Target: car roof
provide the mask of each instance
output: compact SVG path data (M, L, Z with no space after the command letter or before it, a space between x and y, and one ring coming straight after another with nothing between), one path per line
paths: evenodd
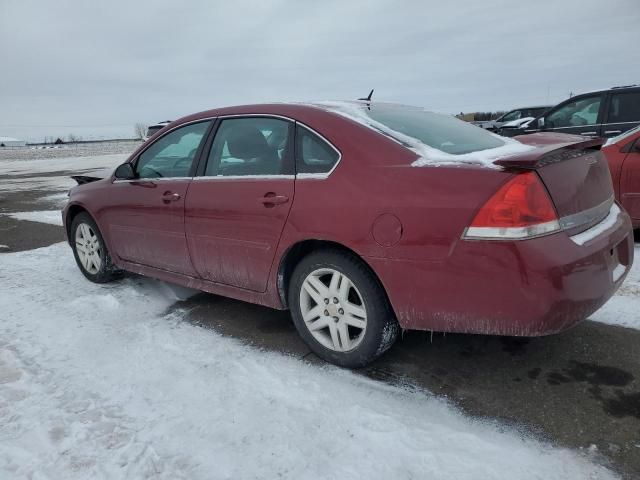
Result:
M633 84L635 85L616 86L606 89L595 90L582 93L574 95L574 97L597 93L614 92L624 91L629 90L633 91L640 90L640 84Z

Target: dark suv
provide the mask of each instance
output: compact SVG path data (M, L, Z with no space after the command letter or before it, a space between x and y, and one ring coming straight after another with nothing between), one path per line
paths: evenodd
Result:
M640 85L616 87L607 90L592 92L571 97L557 105L527 124L520 128L502 128L499 133L505 136L513 136L544 131L600 137L613 137L640 125Z

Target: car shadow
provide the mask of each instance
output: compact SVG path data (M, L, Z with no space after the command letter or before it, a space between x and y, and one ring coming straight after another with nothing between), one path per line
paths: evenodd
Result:
M629 474L640 474L640 355L640 331L586 321L568 331L547 337L527 338L421 332L406 332L392 348L368 367L357 372L370 378L402 387L422 389L448 401L468 414L481 419L495 419L564 446L598 452L609 458L615 468ZM261 349L279 352L313 362L322 363L299 338L288 313L209 294L199 294L175 306L185 311L185 320Z

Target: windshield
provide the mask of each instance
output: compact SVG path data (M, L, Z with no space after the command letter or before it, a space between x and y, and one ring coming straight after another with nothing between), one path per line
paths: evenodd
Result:
M522 112L519 110L515 110L505 114L496 120L498 122L507 122L519 119L521 116Z
M368 108L364 108L357 105L352 105L369 126L409 147L413 146L416 140L427 146L448 154L457 155L495 148L505 145L504 141L483 129L448 115L439 114L427 111L421 108L389 104L373 104Z

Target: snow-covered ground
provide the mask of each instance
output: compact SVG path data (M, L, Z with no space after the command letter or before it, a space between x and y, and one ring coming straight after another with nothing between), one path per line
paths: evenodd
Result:
M581 454L536 441L500 425L469 419L447 404L423 392L403 390L337 368L316 366L280 354L261 351L184 321L185 312L171 307L176 298L165 283L136 278L102 286L89 283L78 271L68 245L61 243L42 249L0 255L0 478L66 479L139 478L179 479L243 478L492 479L577 479L614 478L613 474Z
M636 244L634 253L635 261L628 275L623 284L612 299L611 299L599 310L591 316L591 320L605 323L613 325L618 325L631 328L640 329L640 245Z
M0 175L4 177L0 183L0 194L4 191L8 192L38 190L49 190L65 192L77 183L69 177L72 174L104 176L109 174L128 157L128 154L114 154L112 155L105 155L69 158L58 158L23 160L0 160Z
M62 226L63 225L62 218L60 210L48 210L44 211L37 211L15 212L4 214L18 220L24 220L45 223Z
M136 278L102 286L91 284L81 276L66 243L19 253L0 253L0 478L62 479L143 478L464 478L572 479L614 477L585 452L579 453L546 444L498 424L469 419L452 406L424 392L400 389L328 366L320 367L280 354L260 351L186 322L175 291L162 282ZM107 173L126 158L125 154L71 159L0 161L1 189L50 190L44 201L64 202L65 190L74 184L67 172L88 170L98 175ZM640 329L640 260L619 292L591 319ZM58 211L13 212L15 218L59 223ZM25 175L38 174L36 183Z

